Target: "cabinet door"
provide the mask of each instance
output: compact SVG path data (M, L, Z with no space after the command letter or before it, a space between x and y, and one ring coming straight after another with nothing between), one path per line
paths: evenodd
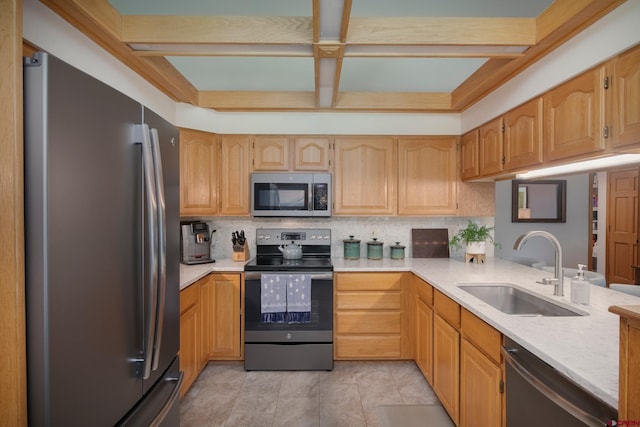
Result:
M399 163L398 210L399 215L443 215L456 213L457 191L457 137L423 137L421 138L400 138L398 142Z
M604 91L603 84L605 73L605 67L599 67L585 73L550 91L543 96L544 108L544 124L545 132L544 157L546 161L556 160L593 153L604 150L605 142L603 134L604 120Z
M477 128L461 137L461 175L462 179L470 179L478 177L480 173L479 166L479 132Z
M418 297L416 299L416 363L423 374L429 383L433 385L433 311L422 298Z
M504 122L504 156L505 160L504 169L508 171L516 170L541 164L542 160L542 98L538 98L523 105L505 114L503 118Z
M397 151L393 138L387 137L344 137L335 139L334 196L334 214L339 215L394 215L397 211L397 195L396 191L397 171Z
M330 147L331 139L328 137L294 137L294 170L309 171L330 171L330 156L331 152Z
M478 427L493 426L498 427L502 425L502 396L500 391L502 378L501 368L493 362L466 339L462 339L460 353L460 427Z
M479 170L481 176L485 176L503 172L503 143L502 118L498 118L486 124L479 128Z
M290 141L288 136L269 136L259 135L254 137L253 144L253 170L258 171L287 171L290 167Z
M433 343L434 347L433 388L443 406L457 426L459 417L459 356L460 340L458 331L451 326L436 313L434 316L434 322Z
M195 283L180 292L180 368L184 374L183 382L180 391L180 395L183 396L197 377L201 367L201 361L200 357L201 351L200 330L201 326L200 322L199 289L199 283Z
M250 195L249 180L250 174L249 170L250 162L250 137L246 135L226 135L221 137L221 172L220 187L221 207L220 214L225 215L249 215L250 209L249 199Z
M203 352L208 360L213 359L236 359L240 357L241 342L240 329L241 324L240 309L241 300L240 293L240 274L211 274L201 286L202 319L203 347Z
M215 135L204 132L182 129L180 135L180 216L207 215L215 215L218 209L217 192L217 180L218 168L217 163L218 147Z
M613 91L613 100L611 104L613 107L612 117L613 127L612 131L614 147L627 146L633 144L640 144L640 110L639 106L640 94L640 46L621 55L614 61L613 82L611 90Z

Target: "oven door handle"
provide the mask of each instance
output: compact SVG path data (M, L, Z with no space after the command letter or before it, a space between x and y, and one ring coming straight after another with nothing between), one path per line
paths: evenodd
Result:
M261 279L261 274L307 274L311 276L311 280L333 280L333 272L316 272L294 271L265 271L263 272L244 272L245 280L257 280Z

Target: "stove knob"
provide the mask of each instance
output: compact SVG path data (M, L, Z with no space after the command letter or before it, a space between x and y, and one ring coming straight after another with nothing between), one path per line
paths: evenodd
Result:
M328 237L330 236L326 235L322 237L324 238L323 239L327 240L330 238Z
M291 333L287 333L286 335L286 339L289 340L293 339L292 338L292 337Z

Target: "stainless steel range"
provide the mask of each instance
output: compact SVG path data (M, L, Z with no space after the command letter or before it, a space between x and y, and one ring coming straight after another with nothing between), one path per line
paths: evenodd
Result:
M245 265L245 370L333 370L333 268L331 260L331 229L267 229L256 229L257 250L256 257Z

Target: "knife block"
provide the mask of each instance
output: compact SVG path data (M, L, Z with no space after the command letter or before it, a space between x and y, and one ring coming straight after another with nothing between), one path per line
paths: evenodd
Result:
M233 246L233 250L232 257L233 261L247 261L249 258L249 251L248 246L246 243L243 245L235 245Z

